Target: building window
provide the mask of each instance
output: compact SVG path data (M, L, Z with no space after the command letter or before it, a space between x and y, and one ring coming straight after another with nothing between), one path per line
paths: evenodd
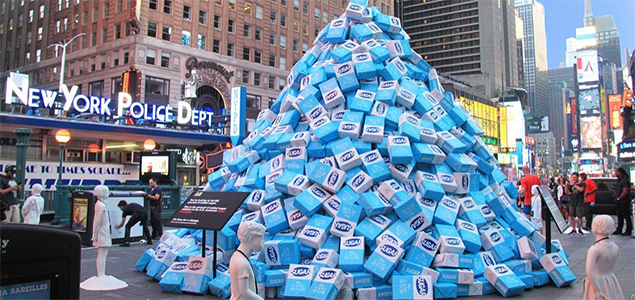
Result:
M305 0L304 0L302 4L303 4L303 6L302 10L304 15L308 15L308 2Z
M93 9L93 16L92 20L93 22L97 22L98 18L98 8L96 7L94 8Z
M256 18L261 19L263 19L263 10L262 6L258 5L256 7Z
M131 26L130 22L126 22L125 25L125 36L130 36L131 32Z
M164 52L162 52L161 57L161 64L160 62L161 67L163 67L168 68L170 63L170 53Z
M198 36L198 49L205 49L205 36L200 34Z
M90 95L99 96L103 95L103 79L102 81L98 81L89 83L88 90L88 94Z
M247 15L251 15L252 8L252 4L250 3L244 3L244 13Z
M322 14L322 22L327 23L328 21L328 13L325 11L323 11Z
M100 70L104 70L106 67L106 55L101 55L101 59Z
M109 15L109 3L105 3L104 6L104 18L108 17Z
M32 32L30 31L28 32L27 33L27 45L31 44L32 40ZM74 40L73 45L75 45L75 41Z
M230 19L228 21L228 30L230 33L234 33L235 31L235 21Z
M40 5L39 10L39 19L43 19L44 17L45 11L45 7L44 5Z
M113 66L118 66L119 64L119 52L114 52L113 57Z
M124 50L123 63L124 64L128 64L129 62L129 54L128 50Z
M251 26L247 24L244 24L244 37L248 37L249 39L251 31Z
M152 22L149 22L148 25L148 30L147 32L148 36L157 38L156 37L157 31L157 24Z
M256 86L260 86L260 80L261 74L259 73L254 73L254 85Z
M261 63L261 51L256 49L254 51L254 62L259 63Z
M220 40L216 39L214 39L213 42L213 52L218 53L220 53Z
M281 78L279 78L278 82L279 90L280 90L284 89L285 85L286 84L285 79Z
M152 10L157 10L157 9L158 3L157 5L158 0L149 0L149 8Z
M293 40L293 50L294 52L298 52L299 44L297 40Z
M119 23L120 24L116 24L115 29L115 39L120 39L121 37L121 24Z
M286 70L286 58L284 57L280 57L279 64L279 68L283 70Z
M280 1L281 5L286 7L287 5L287 0L282 0Z
M258 28L256 28L255 31L255 38L257 41L261 41L262 39L262 29Z
M182 31L182 45L189 46L190 46L191 40L191 33L188 31Z
M171 34L172 30L171 27L167 26L163 26L162 29L162 39L168 41L172 40L171 39Z
M302 49L303 53L307 53L306 52L308 49L308 44L303 42L302 45Z
M97 37L97 33L96 32L92 32L91 37L91 46L96 46Z
M216 5L217 5L221 6L222 4L222 0L215 0Z
M36 51L36 62L40 62L41 60L41 51L42 50L38 49Z
M183 19L186 20L190 20L191 18L191 7L186 5L184 5L183 12Z
M294 9L295 11L299 11L299 9L300 1L298 0L294 0Z
M275 67L276 56L272 54L270 54L269 59L269 66L274 67Z
M276 23L276 13L275 11L271 11L270 16L270 23L275 25Z
M280 23L281 27L286 27L286 16L285 14L281 14L280 17Z
M37 36L37 40L40 41L42 40L43 34L43 29L42 27L38 27Z
M107 41L107 29L103 29L102 32L102 44L106 43Z
M152 49L147 49L146 62L148 64L153 65L155 64L156 56L156 50Z
M286 36L282 35L280 37L280 46L282 49L286 49Z
M314 17L317 19L321 18L320 17L320 9L316 7L315 9L314 7Z
M303 23L302 32L304 35L308 35L308 24L304 24Z
M28 22L28 23L32 23L34 18L34 12L32 8L30 11L29 9Z
M206 11L200 10L199 11L199 23L203 25L206 25L206 18L207 14Z
M229 0L229 7L231 10L235 10L236 2L236 0Z
M227 55L233 57L234 55L234 44L230 43L228 43L227 46Z
M270 76L268 78L268 88L273 90L275 87L275 80L274 82L275 78ZM269 107L271 107L270 105Z
M249 82L249 78L250 72L248 71L243 70L242 73L242 82L248 84Z
M276 43L275 37L275 33L270 33L269 42L271 45L275 45Z
M171 9L172 1L170 0L164 0L163 12L167 14L171 14Z
M219 29L220 29L221 17L218 15L214 15L214 28Z
M246 106L249 108L256 109L260 109L261 96L254 95L252 94L247 94L246 97Z
M248 60L249 62L250 58L250 48L244 47L243 50L243 58L244 60Z
M293 23L293 29L295 32L299 32L299 22L296 20L294 20Z
M159 95L168 96L169 94L169 80L148 76L146 76L145 85L145 91L146 95L150 94L151 95Z
M122 11L123 9L123 0L117 0L117 11L118 13Z

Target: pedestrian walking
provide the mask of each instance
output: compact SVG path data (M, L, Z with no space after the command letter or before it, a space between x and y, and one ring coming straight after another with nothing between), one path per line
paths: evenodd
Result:
M20 223L20 212L19 205L18 192L21 188L21 183L17 182L15 178L16 171L17 169L15 165L8 165L5 169L5 173L0 175L0 196L3 203L6 208L6 212L5 213L6 217L5 222L16 223Z
M583 236L582 225L582 219L584 215L584 192L586 188L586 184L580 180L578 172L573 172L570 178L570 192L569 215L570 225L572 226L572 230L569 234L577 233ZM577 217L578 221L577 232L576 228L575 219Z
M149 230L147 226L148 215L146 209L142 206L138 204L134 203L128 204L125 200L121 200L118 204L118 206L122 211L122 219L120 223L115 227L118 229L124 226L124 223L126 219L126 216L131 216L128 222L126 223L125 228L124 242L119 246L124 247L129 247L130 233L132 227L138 223L142 226L144 235L147 241L145 242L149 245L152 245L152 238L150 234Z
M615 185L614 195L616 199L616 204L618 224L616 230L612 234L618 235L620 234L626 236L630 235L633 228L632 223L630 209L631 200L630 195L630 179L626 172L623 168L620 167L615 170L615 176L619 179ZM625 231L621 231L624 225L624 220L626 220L626 226Z
M593 216L593 208L595 204L596 192L598 188L595 183L592 179L588 178L587 174L583 172L580 174L581 178L585 183L586 187L584 194L584 205L585 221L585 225L584 229L590 232Z
M23 223L28 224L38 225L40 222L40 217L43 211L44 199L41 195L42 189L43 191L43 186L39 184L34 184L31 188L31 195L25 202L22 207L22 211Z
M531 174L529 169L527 166L523 166L522 169L524 176L521 180L521 187L518 194L524 194L523 208L523 212L527 219L531 221L531 211L532 213L531 205L533 193L532 192L532 187L538 185L536 186L540 186L541 182L538 176Z
M158 181L156 178L152 178L148 181L151 188L150 193L145 193L145 195L149 200L151 208L150 219L151 217L152 235L152 239L158 240L162 236L163 232L163 227L161 221L161 213L163 204L162 201L162 191L158 185Z

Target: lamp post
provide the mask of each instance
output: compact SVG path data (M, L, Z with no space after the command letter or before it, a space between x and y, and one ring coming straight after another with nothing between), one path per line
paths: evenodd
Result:
M55 223L58 224L61 222L61 209L62 211L61 198L60 188L62 185L63 162L65 145L70 139L71 137L69 130L61 129L56 132L55 137L56 141L60 144L59 166L58 173L58 178L56 186L55 217Z
M60 73L59 92L62 92L62 87L64 83L65 68L66 50L67 46L71 44L78 37L86 35L85 33L80 33L72 38L68 41L63 40L57 43L49 45L48 48L55 47L61 47L62 49L61 65L60 69Z

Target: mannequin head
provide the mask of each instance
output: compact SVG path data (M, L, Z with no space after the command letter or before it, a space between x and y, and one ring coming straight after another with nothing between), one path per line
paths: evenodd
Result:
M43 189L43 186L40 184L33 184L31 188L31 194L34 195L40 195Z
M104 200L108 199L109 195L110 192L108 187L104 185L99 185L95 187L93 193L98 199Z
M261 224L254 222L248 221L250 222L243 222L238 229L237 236L242 245L248 249L252 251L261 251L263 247L264 241L264 235L266 228Z
M592 233L598 237L606 237L610 235L615 229L615 224L613 220L610 216L606 215L599 215L594 217L592 225Z

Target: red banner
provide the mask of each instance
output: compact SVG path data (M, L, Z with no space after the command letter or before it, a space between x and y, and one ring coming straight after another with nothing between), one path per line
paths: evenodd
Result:
M608 95L609 105L608 113L609 115L608 117L611 129L623 129L623 123L621 115L622 95L618 94L612 94Z

